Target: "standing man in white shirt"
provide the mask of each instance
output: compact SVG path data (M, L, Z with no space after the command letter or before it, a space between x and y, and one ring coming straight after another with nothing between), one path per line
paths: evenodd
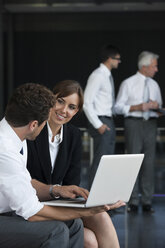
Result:
M101 64L97 69L92 72L88 79L86 88L84 94L84 111L89 121L89 134L93 137L94 143L94 156L91 168L89 181L90 187L96 172L101 156L109 154L114 154L115 148L115 137L116 137L114 121L113 122L114 106L115 98L114 83L111 71L118 68L118 66L121 61L120 52L118 48L111 45L107 45L102 48L100 55Z
M40 132L48 120L50 111L55 103L55 98L52 92L43 86L36 84L30 83L18 87L11 98L6 109L5 116L0 123L0 247L7 248L23 248L35 247L52 248L56 247L71 248L84 247L84 239L83 226L80 217L87 217L110 209L110 206L97 207L89 209L81 209L45 206L40 200L48 200L59 197L67 197L74 198L79 195L86 199L88 195L88 191L82 188L75 186L46 185L35 180L32 180L26 167L27 161L27 153L25 139L34 140ZM112 206L120 206L124 203L118 202Z
M115 110L117 114L123 114L125 118L125 137L127 153L144 153L145 155L141 170L130 199L128 208L128 212L137 212L140 199L139 198L139 192L141 188L141 195L142 211L150 213L154 212L152 205L152 199L154 191L154 168L155 150L156 144L157 122L158 115L156 110L162 106L162 99L160 89L158 83L152 79L158 70L158 60L159 56L151 52L145 51L139 55L138 60L138 72L134 75L123 81L121 85L118 93L117 100L115 106Z

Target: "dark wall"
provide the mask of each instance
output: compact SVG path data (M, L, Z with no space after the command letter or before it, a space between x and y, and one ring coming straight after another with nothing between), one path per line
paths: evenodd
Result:
M165 90L164 82L165 78L164 69L164 65L165 51L164 47L165 41L165 15L161 12L149 13L146 12L142 13L100 13L63 14L19 15L15 15L13 19L14 33L14 87L29 81L42 83L52 88L55 83L64 79L74 79L79 81L84 89L89 74L99 65L98 56L99 48L105 43L110 43L119 47L121 51L122 62L117 70L113 72L115 80L115 86L117 91L122 80L136 72L137 68L137 57L140 52L144 50L150 50L160 55L159 64L159 71L155 77L161 88L163 98L165 103L164 89ZM74 123L81 127L86 125L86 119L82 113L80 118L76 118ZM117 117L116 122L117 126L123 126L122 118ZM164 126L164 118L159 119L159 126Z

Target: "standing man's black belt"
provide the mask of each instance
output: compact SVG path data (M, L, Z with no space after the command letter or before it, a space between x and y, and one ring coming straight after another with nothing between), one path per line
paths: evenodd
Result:
M125 117L125 119L129 119L140 120L146 120L142 117L140 117L128 116L129 117ZM147 120L153 120L157 119L157 117L151 117Z
M112 119L110 118L114 118L111 116L100 115L97 117L102 117Z

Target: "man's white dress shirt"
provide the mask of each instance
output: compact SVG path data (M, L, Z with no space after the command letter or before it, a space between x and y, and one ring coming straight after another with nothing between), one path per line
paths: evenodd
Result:
M88 79L86 88L84 92L84 104L83 108L86 115L91 124L97 129L101 127L103 123L101 121L98 117L99 116L112 116L113 99L112 96L113 96L112 91L112 87L110 82L110 78L111 72L104 64L100 64L100 67L93 71L91 75L90 75Z
M116 101L115 107L115 111L117 114L121 114L125 116L125 117L129 116L138 117L143 117L143 112L141 111L137 111L129 112L132 105L137 105L143 103L143 93L146 77L140 73L138 71L136 74L123 81L120 87ZM159 86L156 81L151 78L147 78L147 80L149 91L149 96L150 100L159 102L158 103L160 108L162 105L162 99L160 90ZM150 111L150 117L158 117L157 113L153 111Z
M15 211L17 215L21 215L25 220L34 215L43 208L43 204L39 202L38 198L36 195L36 190L32 186L31 181L31 177L26 167L27 154L25 141L22 142L14 131L4 118L0 121L0 213L10 212L11 211ZM24 151L23 156L20 152L23 146Z

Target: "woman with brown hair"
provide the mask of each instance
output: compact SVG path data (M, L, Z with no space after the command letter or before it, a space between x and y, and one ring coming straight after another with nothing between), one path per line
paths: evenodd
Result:
M27 167L33 179L36 179L44 183L51 185L50 192L52 196L60 195L60 191L63 186L59 187L58 185L79 185L80 181L81 163L81 137L79 129L68 123L78 111L82 111L83 101L83 92L78 82L71 80L66 80L61 82L60 82L54 87L53 92L56 97L56 103L51 112L49 121L35 141L28 141L28 162ZM84 224L84 248L93 248L97 247L102 248L108 248L112 247L115 248L120 247L115 229L109 215L105 212L89 217L83 217L82 220ZM119 206L114 205L114 208Z

